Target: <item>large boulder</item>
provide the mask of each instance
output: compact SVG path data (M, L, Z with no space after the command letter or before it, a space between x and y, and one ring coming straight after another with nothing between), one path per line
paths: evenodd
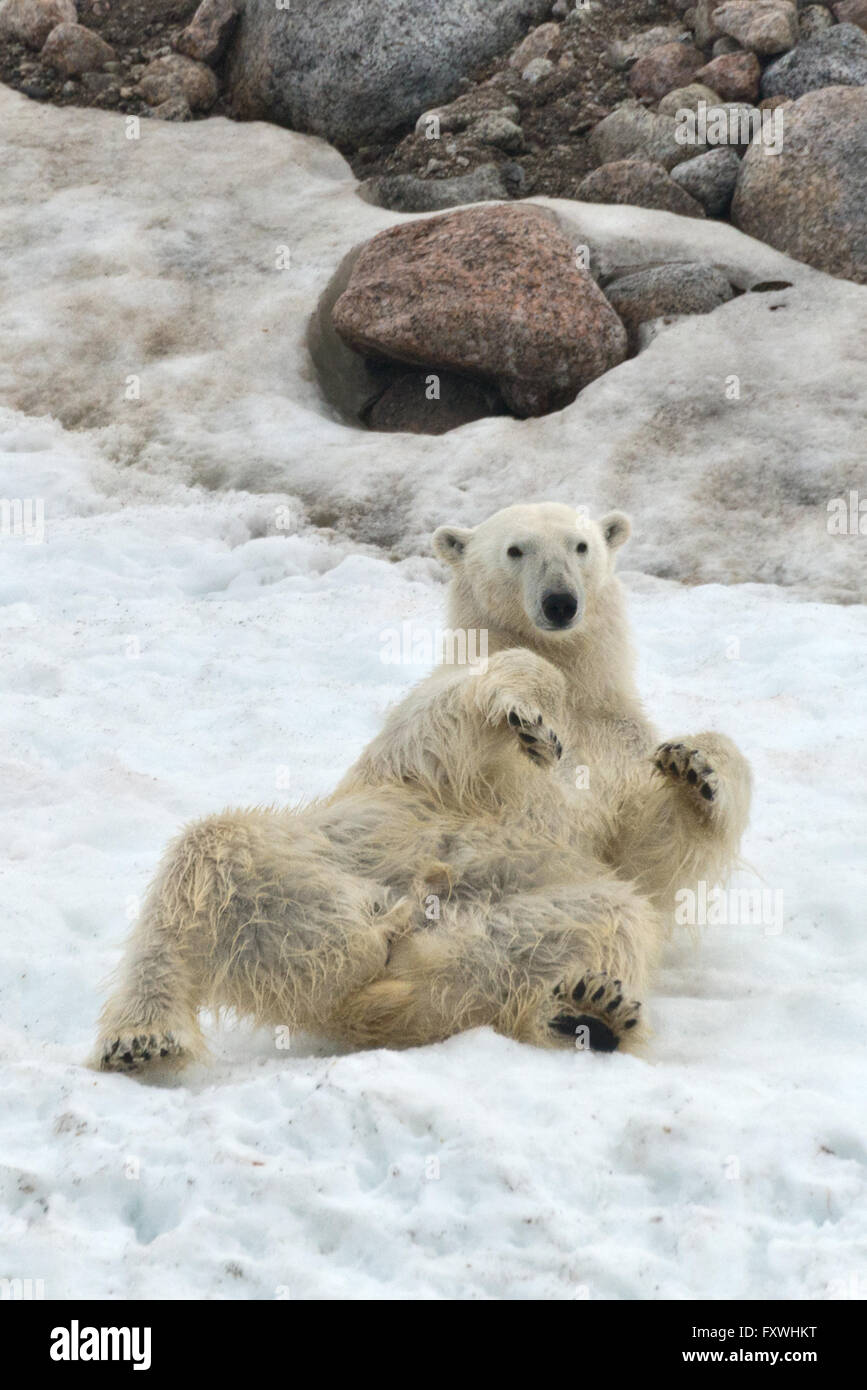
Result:
M627 345L624 327L552 215L536 206L512 205L470 209L392 227L373 238L360 253L349 280L332 313L334 328L346 344L365 355L461 373L495 383L511 411L521 416L540 415L569 404L584 386L624 359Z
M785 137L780 153L769 157L759 145L749 148L742 163L732 209L733 220L739 228L796 258L832 274L867 283L867 88L838 86L811 92L785 107Z
M804 41L795 49L767 67L762 77L761 92L764 98L780 95L795 99L810 91L831 86L849 85L854 86L867 85L867 34L853 24L840 24L810 39Z
M421 111L456 96L464 76L519 40L531 24L547 18L551 0L402 0L352 0L292 0L288 8L277 8L273 0L248 0L229 49L229 84L233 113L242 119L267 119L292 128L317 133L335 143L354 147L382 136L417 116Z

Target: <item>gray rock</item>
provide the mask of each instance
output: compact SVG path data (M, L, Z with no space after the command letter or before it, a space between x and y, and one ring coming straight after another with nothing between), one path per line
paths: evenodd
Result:
M240 11L240 0L202 0L189 25L174 38L173 45L178 52L196 61L216 64L224 52Z
M433 123L441 133L453 133L461 131L483 116L491 114L501 114L518 124L520 116L519 108L501 91L488 83L465 94L449 104L424 111L416 120L415 129L416 134L427 134Z
M672 171L671 178L702 205L709 217L724 217L728 213L740 169L740 159L732 148L718 148L677 165Z
M521 127L501 113L493 113L482 117L468 128L466 137L475 143L490 146L511 153L521 152L524 145L524 137Z
M720 100L719 94L703 83L694 82L684 87L676 89L666 94L659 103L658 108L659 114L675 117L679 111L688 110L697 111L700 103L704 102L708 106L718 105Z
M551 0L404 0L397 5L376 0L293 0L288 9L278 9L273 0L248 0L229 47L228 86L234 115L247 119L262 118L354 147L383 136L431 107L455 97L464 75L515 44L532 24L547 18Z
M732 219L742 230L792 256L829 273L867 284L867 89L861 86L834 86L810 92L785 108L785 138L780 153L770 158L759 147L750 148L742 163L732 209Z
M519 166L499 166L489 163L480 166L470 173L446 179L423 179L410 174L386 175L371 178L359 185L358 193L366 201L395 211L408 212L435 211L477 202L506 200L514 190L507 170L515 170L522 178L523 172Z
M695 16L695 40L698 47L704 49L708 47L723 33L713 17L713 12L718 6L717 0L698 0Z
M589 136L590 150L596 164L610 163L635 156L663 165L667 169L705 149L679 143L676 137L676 122L674 117L659 115L649 111L638 102L628 101L620 105L594 127Z
M782 53L793 48L798 42L797 10L792 0L727 0L713 12L713 19L720 31L734 38L745 48L763 55Z
M631 350L635 351L639 343L638 330L643 323L662 317L709 313L733 297L734 291L726 276L715 267L689 262L658 266L632 273L605 286L605 295L626 326Z
M762 76L761 97L783 95L796 99L813 90L834 86L867 86L867 34L852 24L839 24L816 36L801 43L791 52L769 65Z
M555 64L549 59L542 57L538 57L529 62L522 72L522 80L532 85L550 76L555 70Z
M741 51L741 45L734 39L726 35L724 35L714 41L712 48L712 55L714 58Z
M508 413L502 398L494 385L443 371L397 369L393 380L380 395L366 406L361 417L369 429L381 432L407 432L439 435L481 418Z
M813 37L834 26L836 22L834 16L828 8L823 5L815 4L810 4L800 11L799 18L799 34L802 41Z
M624 40L617 40L611 43L605 53L605 61L616 70L626 70L639 59L652 51L655 47L689 37L682 24L674 24L655 27L646 31L633 34Z
M704 217L704 208L671 178L663 166L643 160L628 159L603 165L586 176L578 185L576 196L581 201L627 205L669 211L683 216Z

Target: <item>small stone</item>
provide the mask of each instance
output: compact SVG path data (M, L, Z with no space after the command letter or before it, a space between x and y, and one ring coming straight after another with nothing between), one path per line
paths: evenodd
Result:
M697 111L701 102L710 107L719 104L720 99L717 93L709 87L699 82L693 82L687 86L668 93L660 102L658 108L660 114L676 117L678 112L688 110Z
M696 45L701 49L707 49L716 39L720 37L722 32L715 20L715 11L718 7L717 0L698 0L693 27L694 28Z
M524 146L524 138L522 128L502 114L492 114L482 117L468 128L467 137L476 143L495 147L510 153L520 152Z
M839 23L853 24L867 31L867 0L831 0L831 8Z
M430 132L438 130L442 133L458 132L467 129L471 124L485 116L493 114L501 115L515 123L519 122L520 114L519 107L501 92L488 84L465 94L447 105L429 109L420 115L415 124L415 133L431 138Z
M207 111L216 100L219 90L216 77L209 67L179 54L168 54L153 61L148 65L138 85L138 93L153 109L178 96L183 96L192 111Z
M401 212L430 212L477 202L502 200L509 197L511 190L505 169L512 167L524 175L519 166L498 166L489 162L461 176L442 179L420 178L411 174L383 175L367 179L359 185L358 192L363 199L378 206Z
M812 4L808 6L799 12L799 34L802 41L813 37L834 25L836 21L831 11L823 5Z
M561 26L555 23L545 23L530 31L513 52L509 60L509 65L523 73L528 64L538 58L549 59L558 46L561 36Z
M640 103L632 101L621 104L593 128L588 138L591 154L597 164L611 163L634 156L661 164L667 169L701 151L696 146L686 147L676 137L677 123L673 117L649 112Z
M709 217L725 217L729 211L740 168L740 160L734 149L722 147L685 161L675 167L671 173L671 178L702 206Z
M713 20L720 31L734 38L745 48L763 55L772 55L792 49L799 41L797 7L788 0L729 0L713 11Z
M74 0L5 0L0 6L0 39L10 39L24 44L34 50L40 49L53 28L60 23L76 23L77 12Z
M524 69L521 75L523 81L533 84L543 80L556 70L555 65L550 59L540 57L532 60Z
M109 62L113 62L115 69L119 69L114 49L98 35L87 28L76 23L61 23L52 30L41 51L40 57L43 63L68 76L79 76L86 72L100 71Z
M702 55L694 46L674 42L657 47L636 62L629 73L629 86L635 96L657 101L673 89L687 85L704 62Z
M706 84L716 91L722 101L743 101L751 103L758 99L761 68L758 60L753 52L744 51L715 58L696 73L696 80Z
M576 196L579 201L618 204L668 211L689 217L705 217L704 208L672 179L663 166L645 161L628 159L601 166L584 177L578 185Z
M151 117L168 121L189 121L192 117L192 111L185 97L180 94L175 94L150 109Z
M238 0L202 0L189 25L176 36L173 45L177 52L191 59L213 65L222 57L237 22L240 10Z
M737 41L726 35L723 35L714 41L712 48L712 57L717 57L729 54L743 51Z
M670 44L688 36L684 34L683 26L679 24L658 26L646 31L630 35L627 39L611 42L605 53L605 61L614 69L620 71L628 69L638 60L659 46Z

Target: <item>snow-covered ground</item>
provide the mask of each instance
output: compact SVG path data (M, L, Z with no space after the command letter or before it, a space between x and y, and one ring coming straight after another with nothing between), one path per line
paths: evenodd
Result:
M83 436L7 412L0 415L8 487L48 497L43 542L7 536L0 545L3 603L0 672L5 719L0 997L0 1277L43 1279L45 1297L257 1298L817 1298L867 1295L867 1125L865 1121L865 865L867 612L809 601L763 585L687 587L637 573L626 574L646 700L663 732L718 726L735 736L753 761L758 791L741 884L766 888L783 911L754 926L707 926L697 947L684 930L672 941L651 1005L654 1036L645 1057L544 1053L480 1030L422 1050L344 1055L300 1038L284 1051L267 1031L211 1030L215 1061L170 1084L150 1085L85 1070L101 988L164 843L182 821L227 804L292 800L328 790L419 670L382 663L383 632L404 622L436 627L444 595L438 566L419 556L398 561L309 527L290 498L146 484L134 471L107 473Z

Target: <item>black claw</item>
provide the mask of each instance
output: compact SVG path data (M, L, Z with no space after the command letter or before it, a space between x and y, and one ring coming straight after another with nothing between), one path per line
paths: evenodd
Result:
M618 994L610 1004L606 1006L606 1012L613 1012L622 1002L622 996Z
M638 1020L637 1018L633 1018L626 1021L623 1025L624 1029L630 1029L637 1025Z
M125 1051L121 1056L121 1060L127 1063L132 1063L133 1059L133 1054L129 1051Z
M509 724L513 727L518 726L521 722L519 717L514 710L509 712L507 718Z
M669 766L669 770L675 778L679 777L679 772L677 767L675 763L671 762Z
M703 783L701 787L701 794L704 799L711 801L714 799L714 792L707 783Z
M697 774L694 769L690 769L687 773L687 779L690 784L695 785L698 779Z
M581 981L572 991L572 997L574 1000L579 1001L583 998L585 991L585 982Z
M597 1002L601 999L604 994L605 990L605 985L601 985L598 989L592 996L593 1002Z
M518 735L519 739L528 744L535 744L537 740L535 735L520 729Z

